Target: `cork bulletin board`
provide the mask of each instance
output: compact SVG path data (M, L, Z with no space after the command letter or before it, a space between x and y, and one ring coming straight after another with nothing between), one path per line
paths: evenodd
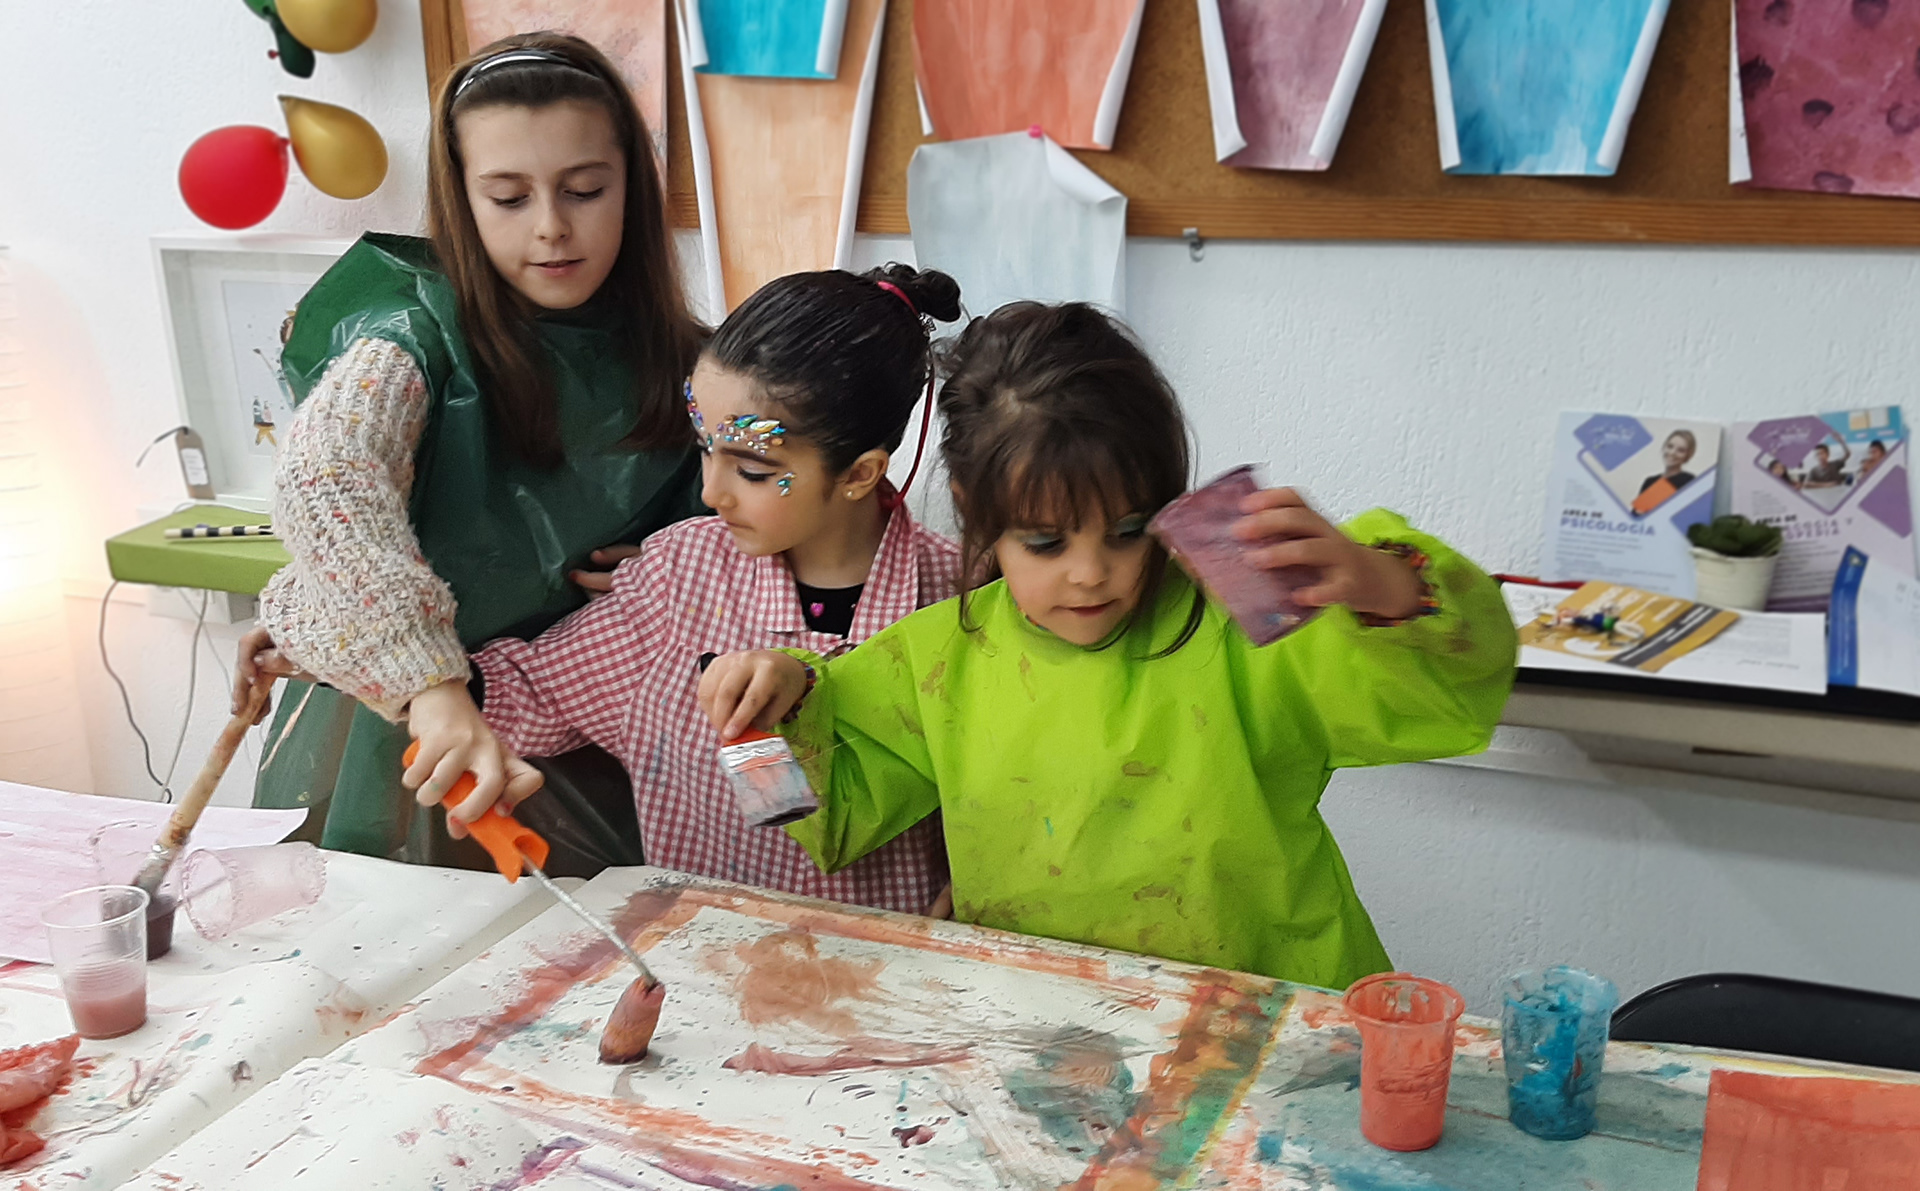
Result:
M1390 0L1334 166L1323 174L1241 170L1215 163L1196 7L1192 0L1147 0L1140 40L1113 150L1075 154L1129 197L1129 232L1145 236L1178 236L1188 227L1208 238L1770 244L1920 246L1920 204L1909 200L1752 190L1727 183L1729 0L1674 0L1617 175L1611 178L1452 177L1441 172L1422 0ZM906 234L906 164L922 138L911 70L911 0L890 0L860 207L860 231ZM679 224L698 224L677 62L669 63L669 200ZM429 77L434 86L467 50L460 0L421 0Z

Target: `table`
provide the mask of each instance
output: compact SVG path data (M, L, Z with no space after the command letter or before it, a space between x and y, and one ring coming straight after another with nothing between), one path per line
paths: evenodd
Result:
M328 853L328 880L320 901L214 943L200 937L181 913L172 952L149 967L149 1022L123 1038L81 1044L74 1083L39 1113L34 1126L49 1143L37 1158L7 1171L22 1188L113 1188L303 1060L324 1054L375 1025L551 903L535 887L509 885L496 875L408 866L345 853ZM72 1032L52 968L16 962L0 970L0 1048L37 1042Z
M632 976L606 944L556 908L440 982L400 1014L324 1058L305 1062L127 1184L143 1191L285 1187L298 1175L315 1186L570 1189L1087 1187L1502 1191L1509 1188L1583 1188L1587 1191L1694 1191L1710 1073L1718 1066L1806 1072L1799 1065L1624 1043L1610 1048L1598 1132L1574 1143L1529 1138L1507 1123L1496 1025L1472 1020L1461 1025L1446 1137L1434 1151L1401 1156L1376 1149L1358 1137L1358 1040L1334 993L1281 982L908 916L855 909L645 869L602 873L579 896L622 926L670 989L652 1054L630 1068L600 1066L595 1045L605 1016Z

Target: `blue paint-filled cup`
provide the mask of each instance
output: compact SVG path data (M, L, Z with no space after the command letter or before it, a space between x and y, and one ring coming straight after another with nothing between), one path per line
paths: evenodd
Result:
M1503 1049L1512 1124L1531 1135L1548 1140L1570 1140L1584 1136L1595 1127L1597 1097L1612 1014L1618 1004L1618 991L1611 982L1574 967L1562 965L1516 975L1507 984L1503 1020Z

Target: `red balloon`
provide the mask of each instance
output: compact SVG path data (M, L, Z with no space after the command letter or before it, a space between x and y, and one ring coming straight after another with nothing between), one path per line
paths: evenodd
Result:
M276 207L284 192L289 170L288 141L273 130L257 126L229 126L214 130L197 139L182 158L177 179L181 195L194 214L210 225L229 230L253 226L268 216Z

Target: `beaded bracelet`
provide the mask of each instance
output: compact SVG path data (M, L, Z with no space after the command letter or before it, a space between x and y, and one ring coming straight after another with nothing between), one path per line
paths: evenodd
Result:
M1426 553L1409 544L1396 542L1373 543L1370 548L1401 559L1414 570L1419 586L1419 606L1415 611L1404 617L1392 618L1357 612L1356 617L1363 626L1379 628L1399 626L1419 618L1438 614L1440 610L1439 600L1428 573L1431 560Z
M800 661L804 671L805 683L800 695L779 722L786 724L794 722L797 718L807 697L814 690L818 680L817 672L813 665L803 660L795 659Z

